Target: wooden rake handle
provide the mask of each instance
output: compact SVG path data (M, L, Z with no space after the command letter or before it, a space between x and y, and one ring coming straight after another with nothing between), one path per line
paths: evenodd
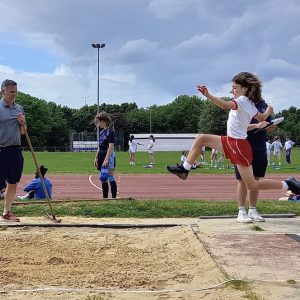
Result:
M32 145L31 141L28 134L26 126L22 126L23 128L24 134L27 141L28 145L30 149L31 154L34 161L35 166L38 174L41 181L42 185L46 198L51 214L52 217L54 221L58 221L57 220L52 207L51 200L48 193L44 180L44 179L40 171L40 170Z

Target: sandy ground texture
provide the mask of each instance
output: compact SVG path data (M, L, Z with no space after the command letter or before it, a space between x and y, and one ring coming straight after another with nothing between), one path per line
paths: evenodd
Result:
M0 227L1 240L0 247L0 299L13 299L17 300L38 299L134 299L241 299L245 293L229 286L220 284L226 280L225 276L197 238L189 224L174 227L126 229L94 228L58 228L26 227L10 228ZM90 222L94 223L99 220L76 219L64 218L62 222L71 223ZM32 222L41 223L46 221L26 218L22 218L22 222Z
M300 218L270 219L258 225L265 231L259 232L251 230L252 225L237 224L234 219L216 220L184 219L93 219L63 217L62 224L159 224L179 224L175 227L137 228L126 229L69 227L4 227L0 225L1 240L0 245L0 299L18 300L57 299L103 300L118 299L155 299L159 300L168 299L226 299L230 300L243 299L296 299L300 298L299 272L300 266L300 243L286 236L287 233L299 233ZM21 218L22 224L45 224L50 222L40 218ZM238 290L231 285L221 284L229 278L242 279L241 284L237 284ZM290 285L287 280L295 280Z

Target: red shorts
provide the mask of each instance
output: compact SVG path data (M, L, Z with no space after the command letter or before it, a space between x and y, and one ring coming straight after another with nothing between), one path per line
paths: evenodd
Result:
M221 140L224 151L225 157L228 159L230 159L231 163L239 165L247 166L251 166L253 157L252 154L252 149L247 139L236 139L231 137L225 136L221 136Z

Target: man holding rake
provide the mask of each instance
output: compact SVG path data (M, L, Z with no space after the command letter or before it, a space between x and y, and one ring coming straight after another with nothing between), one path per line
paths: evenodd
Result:
M17 94L17 82L7 79L2 82L1 87L2 98L0 101L0 182L5 181L7 186L4 199L4 209L3 214L1 217L1 221L10 222L18 222L21 220L11 212L12 203L15 198L16 194L17 185L21 177L23 169L23 158L21 150L21 136L24 132L25 118L23 107L15 102Z

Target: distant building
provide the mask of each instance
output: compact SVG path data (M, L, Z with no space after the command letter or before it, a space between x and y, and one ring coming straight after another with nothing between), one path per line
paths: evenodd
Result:
M195 138L198 134L196 133L174 134L157 134L153 133L152 135L154 136L155 140L155 151L179 151L188 150L190 149ZM134 135L136 142L143 144L143 146L139 145L138 148L139 151L147 151L147 148L150 134L137 134L133 133L129 135Z

